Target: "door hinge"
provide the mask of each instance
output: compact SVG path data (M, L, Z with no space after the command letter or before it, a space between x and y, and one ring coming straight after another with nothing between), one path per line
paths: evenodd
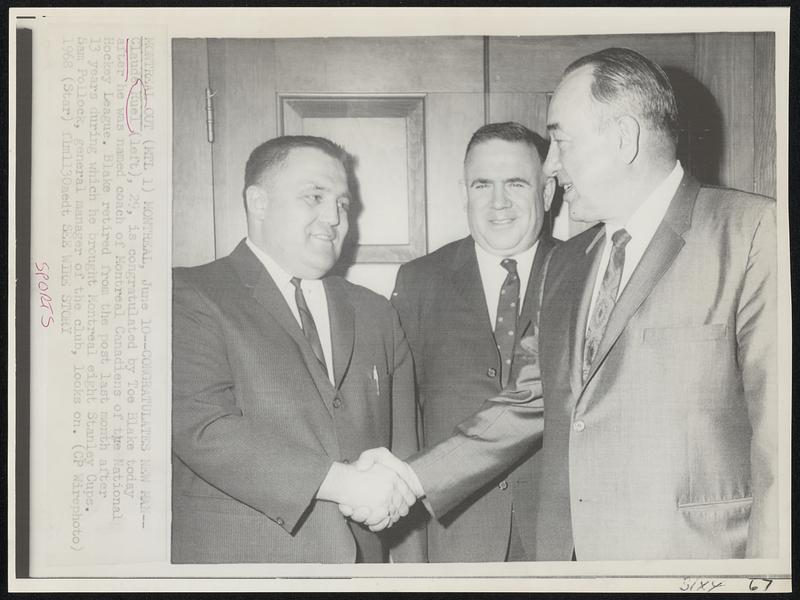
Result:
M207 136L208 143L214 143L214 121L213 102L212 98L216 94L209 89L211 88L206 88L206 114Z

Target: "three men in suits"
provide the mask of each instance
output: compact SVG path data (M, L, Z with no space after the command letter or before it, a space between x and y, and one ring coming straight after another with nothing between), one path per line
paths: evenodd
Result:
M528 353L527 364L517 363L517 383L461 424L453 437L411 459L410 467L380 449L361 456L361 468L380 460L404 475L438 518L444 515L470 492L506 469L544 434L536 534L536 560L581 560L770 558L778 555L776 238L775 201L748 193L700 185L676 161L677 111L672 87L661 68L632 50L612 48L581 58L567 68L547 110L551 144L544 170L558 178L573 219L600 223L553 250L546 277L538 339L521 340Z
M464 164L464 183L470 235L400 267L392 297L414 357L419 402L423 412L424 444L429 447L449 437L457 424L480 408L486 398L497 395L508 381L516 339L527 334L538 311L540 272L554 241L541 231L556 183L551 179L547 185L541 171L546 152L546 141L518 123L493 123L479 128L468 143ZM515 470L510 467L460 504L442 522L431 520L428 526L428 557L431 562L530 560L534 539L534 483L536 475L531 457L525 456Z
M349 193L345 151L326 139L304 136L271 139L254 150L246 165L244 194L249 236L230 255L203 266L175 270L173 305L173 486L172 557L174 562L379 562L387 560L385 537L344 519L336 505L358 506L361 517L374 529L385 527L405 513L416 498L393 472L385 467L360 471L348 463L369 447L386 446L406 455L417 448L412 358L395 313L386 299L337 277L323 278L338 259L348 227ZM412 541L396 549L395 560L420 560Z

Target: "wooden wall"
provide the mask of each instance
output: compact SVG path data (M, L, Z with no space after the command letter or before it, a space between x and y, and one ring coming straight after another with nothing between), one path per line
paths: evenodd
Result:
M175 40L173 44L173 185L173 265L194 265L227 254L246 232L241 192L245 160L254 146L278 133L277 93L425 93L425 143L427 242L428 252L467 233L466 222L459 190L463 153L470 134L486 120L517 120L543 134L548 99L567 63L583 55L610 46L627 46L641 52L664 66L674 83L682 116L681 159L702 181L775 196L775 158L774 35L770 33L713 33L528 37L340 38L305 40ZM348 278L388 294L398 265L355 265ZM205 87L214 90L215 142L206 141ZM571 235L582 228L572 225Z

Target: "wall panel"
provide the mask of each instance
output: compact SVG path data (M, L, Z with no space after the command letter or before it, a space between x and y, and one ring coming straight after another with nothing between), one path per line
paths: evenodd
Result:
M553 91L565 68L572 61L584 55L612 46L628 47L642 53L663 66L676 67L691 73L694 65L693 34L642 34L636 35L547 36L537 37L490 37L490 92L549 92Z
M246 234L246 222L242 194L245 164L249 155L257 145L276 135L276 109L274 56L274 42L270 40L214 40L209 40L209 65L211 86L214 92L215 136L213 147L216 236L216 254L218 258L227 255Z
M754 100L754 154L755 158L754 173L754 191L771 197L776 197L776 155L775 102L775 33L756 33L754 41L755 45L754 84L755 95Z
M754 35L749 33L696 34L695 77L706 86L718 105L721 117L719 150L718 180L721 185L748 191L754 191ZM713 137L719 132L711 131Z
M215 257L215 243L211 145L207 142L206 129L205 93L208 82L208 70L206 40L202 39L173 40L173 152L172 173L173 205L172 266L190 266L212 261Z

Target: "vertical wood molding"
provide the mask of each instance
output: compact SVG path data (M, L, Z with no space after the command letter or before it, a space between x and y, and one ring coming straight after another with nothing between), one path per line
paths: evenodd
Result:
M277 134L276 89L274 59L274 41L265 39L209 39L209 79L214 92L215 124L215 139L213 147L214 208L216 236L216 257L220 258L230 253L236 245L246 234L246 221L242 193L246 160L254 148Z
M775 34L771 32L755 33L754 60L754 152L755 158L754 175L755 179L754 192L775 198L776 194L776 130L775 113L776 109L775 84Z
M173 229L172 234L173 266L192 266L209 262L215 258L214 200L213 193L211 144L206 140L206 98L205 91L208 84L207 48L205 39L175 39L173 43L172 53L173 67L173 161L172 165L173 191Z
M699 81L705 85L718 104L722 120L721 142L718 178L721 185L747 191L754 191L754 35L750 33L702 33L696 35L695 75Z

